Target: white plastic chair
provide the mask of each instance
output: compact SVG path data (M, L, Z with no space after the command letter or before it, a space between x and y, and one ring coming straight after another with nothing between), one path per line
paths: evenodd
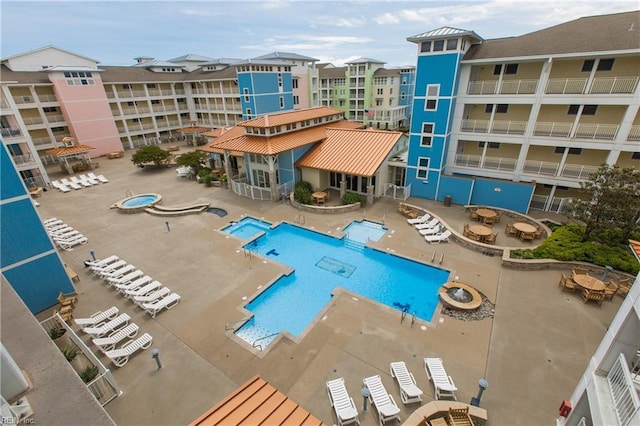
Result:
M326 382L327 392L332 406L335 412L339 426L346 425L354 423L359 424L358 412L352 398L348 394L343 378L339 378L337 379Z

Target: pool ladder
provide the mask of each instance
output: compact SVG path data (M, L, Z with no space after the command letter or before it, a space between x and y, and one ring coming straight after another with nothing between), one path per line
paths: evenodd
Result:
M300 224L305 224L305 216L301 214L298 213L295 218L295 223Z
M125 193L125 197L131 197L135 195L133 191L131 189L127 189Z
M246 250L248 249L243 248L243 251L244 257L249 257L247 258L252 259L253 257L253 252L250 250Z
M227 323L226 325L225 323L225 331L232 330L236 327L234 326L240 323L246 322L252 318L253 317L249 317L244 319Z
M256 343L258 342L265 339L276 336L281 333L272 333L272 334L261 337L253 341L252 346L255 348L259 348L260 352L261 351L264 349L262 345L263 344Z

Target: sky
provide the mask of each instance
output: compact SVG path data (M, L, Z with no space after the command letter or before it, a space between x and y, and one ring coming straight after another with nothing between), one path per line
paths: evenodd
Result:
M0 0L0 57L4 58L31 50L51 45L97 60L102 65L134 65L134 57L145 56L166 60L187 54L195 54L215 58L231 58L246 59L277 51L301 54L340 66L347 61L362 57L372 58L386 63L386 67L416 65L417 45L406 41L407 37L445 26L474 31L484 39L518 36L585 16L615 13L640 9L638 0L525 0L377 1L371 0L349 1L268 0L150 1L60 1Z

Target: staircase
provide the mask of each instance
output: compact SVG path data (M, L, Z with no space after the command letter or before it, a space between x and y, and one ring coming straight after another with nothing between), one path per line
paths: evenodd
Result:
M343 243L344 241L344 247L359 252L363 252L365 248L365 244L357 241L348 239L349 238L344 238Z

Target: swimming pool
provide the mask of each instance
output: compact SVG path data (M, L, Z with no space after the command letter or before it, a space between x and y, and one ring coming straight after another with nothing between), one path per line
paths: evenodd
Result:
M124 199L118 202L111 206L111 208L117 208L124 212L131 213L142 211L146 208L158 204L161 200L162 197L158 194L149 193L145 194L141 194L132 196Z
M263 221L250 217L245 217L239 221L223 228L222 231L230 234L242 240L249 240L260 232L265 232L269 230L272 225L268 222Z
M350 244L350 239L343 240L283 222L274 228L265 227L266 222L251 220L244 219L230 227L224 228L224 232L243 232L245 227L255 234L260 231L265 233L243 247L248 250L289 266L294 270L290 275L281 277L244 307L255 316L236 331L236 335L251 343L266 336L273 336L259 341L264 348L277 336L273 335L285 330L295 336L300 336L318 314L331 299L333 290L338 286L398 310L399 315L402 310L423 320L430 321L438 303L438 289L446 280L450 272L357 244Z
M369 241L378 241L388 231L382 224L364 220L362 221L355 221L345 227L343 231L349 240L356 241L365 244Z

